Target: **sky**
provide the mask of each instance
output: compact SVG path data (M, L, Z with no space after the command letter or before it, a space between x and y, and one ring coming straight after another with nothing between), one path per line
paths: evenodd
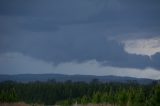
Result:
M160 79L160 0L0 0L0 74L21 74L30 73L34 74L53 73L67 74L71 75L75 74L90 75L108 75L125 76L141 78Z

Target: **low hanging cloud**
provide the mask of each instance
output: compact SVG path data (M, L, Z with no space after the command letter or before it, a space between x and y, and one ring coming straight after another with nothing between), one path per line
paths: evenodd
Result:
M36 74L43 73L56 73L73 75L73 74L92 75L97 75L102 76L107 75L126 76L141 78L159 79L160 77L160 72L154 69L150 68L145 69L141 70L142 69L126 68L122 68L107 66L102 65L98 62L95 60L85 61L87 62L82 63L72 62L62 63L58 65L54 65L53 63L45 62L47 61L38 60L36 59L20 53L6 53L0 55L0 66L1 74L21 74L32 73Z
M3 39L1 43L0 41L1 47L0 51L1 53L12 52L19 52L44 61L53 62L57 64L75 61L81 63L85 62L86 61L95 60L105 65L109 65L114 67L131 68L144 69L149 67L154 68L159 70L160 69L160 65L153 65L155 64L159 64L159 59L155 58L150 59L150 57L146 55L134 54L127 53L125 50L125 45L115 40L111 40L107 38L103 32L100 32L101 29L97 29L97 31L91 31L97 27L90 27L90 25L84 27L83 25L79 25L75 26L76 25L72 26L68 26L62 27L62 29L55 32L49 33L51 32L29 32L23 31L22 30L21 35L9 36L3 36Z
M42 73L46 71L51 73L52 71L53 73L53 65L50 63L45 62L41 60L38 60L33 58L20 53L5 53L0 55L0 66L1 74L12 74L27 73Z

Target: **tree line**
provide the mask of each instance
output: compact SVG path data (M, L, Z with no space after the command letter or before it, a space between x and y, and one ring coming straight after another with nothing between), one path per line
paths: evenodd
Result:
M147 85L140 85L134 82L135 83L102 83L97 80L93 80L93 81L89 83L81 82L74 82L70 81L62 82L57 82L54 80L50 80L47 82L41 82L35 81L37 82L22 83L10 81L1 82L0 85L0 102L17 102L22 101L28 103L32 103L47 104L51 105L52 104L58 104L64 106L69 106L75 103L80 104L89 104L87 103L99 104L103 103L104 104L109 104L123 106L160 106L160 84L156 83L154 83Z

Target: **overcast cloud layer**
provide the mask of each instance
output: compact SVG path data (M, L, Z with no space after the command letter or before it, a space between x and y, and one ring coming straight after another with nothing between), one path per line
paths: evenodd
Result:
M149 69L158 73L160 70L160 1L158 0L84 0L21 0L0 0L0 7L0 60L3 65L0 65L0 74L5 73L11 74L21 73L18 71L19 67L18 65L8 64L2 61L7 61L5 57L7 53L15 56L15 52L22 55L16 55L16 58L21 58L21 56L25 55L38 61L41 60L41 65L46 63L53 63L47 67L44 64L44 72L38 69L30 68L22 72L23 73L27 73L31 72L36 73L47 73L55 70L54 68L50 69L51 66L56 66L60 67L60 64L68 64L70 63L83 64L93 60L100 65L96 72L91 68L89 68L89 74L96 73L98 74L102 67L111 67L116 70L118 69L122 70L128 69L127 73L131 73L135 70L139 70L139 72ZM74 73L66 69L62 73ZM109 69L106 68L106 72L101 72L107 74ZM80 74L85 74L85 70L81 72ZM3 68L3 66L9 67L7 69ZM144 71L142 76L145 76ZM76 67L75 71L79 69ZM12 68L12 66L17 68Z

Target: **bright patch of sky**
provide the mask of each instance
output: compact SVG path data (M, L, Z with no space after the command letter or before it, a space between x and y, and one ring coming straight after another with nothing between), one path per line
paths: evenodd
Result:
M124 46L126 52L133 54L146 55L150 56L156 54L154 53L160 52L160 38L156 37L158 38L154 38L140 39L129 40L122 42L125 44L125 48Z

